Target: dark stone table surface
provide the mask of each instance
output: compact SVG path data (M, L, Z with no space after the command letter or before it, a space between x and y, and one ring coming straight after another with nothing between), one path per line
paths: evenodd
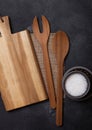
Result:
M39 17L44 14L48 19L50 23L51 27L51 32L55 32L61 29L67 33L69 37L70 41L70 52L65 62L66 70L72 67L77 66L79 65L84 66L92 70L92 0L0 0L0 15L3 16L7 15L10 16L12 32L13 33L26 29L27 27L32 25L32 21L35 15ZM0 99L0 130L91 130L92 128L92 100L91 98L88 100L84 102L79 102L71 101L70 99L66 98L64 100L64 124L62 128L55 125L55 111L52 111L49 107L49 102L47 101L33 105L32 105L19 109L10 112L6 112L1 98Z

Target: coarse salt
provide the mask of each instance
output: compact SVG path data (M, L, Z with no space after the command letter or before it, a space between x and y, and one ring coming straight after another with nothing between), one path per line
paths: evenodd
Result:
M68 93L72 96L80 96L84 94L86 92L88 85L86 78L81 74L79 73L76 73L72 74L66 79L65 84L65 88Z

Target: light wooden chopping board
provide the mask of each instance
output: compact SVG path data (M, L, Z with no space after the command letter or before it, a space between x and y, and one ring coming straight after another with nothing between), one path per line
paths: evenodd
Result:
M3 19L3 23L0 19L0 30L1 34L0 39L0 86L1 96L3 100L6 110L12 110L21 107L31 104L39 102L47 99L48 98L45 90L43 81L41 75L40 71L35 54L31 38L29 32L26 30L13 34L11 34L9 23L8 16L6 16L1 19Z

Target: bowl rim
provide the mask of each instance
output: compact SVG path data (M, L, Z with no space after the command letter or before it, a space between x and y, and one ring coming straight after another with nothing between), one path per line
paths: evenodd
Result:
M82 69L84 69L84 67L82 67L81 68L79 66L78 67L74 67L70 69L64 74L63 80L62 80L62 86L65 93L70 98L75 100L79 100L85 97L87 95L90 89L90 81L87 75L83 72L78 70L74 70L74 69L79 68L80 69L82 68ZM86 78L88 85L87 85L87 90L85 91L86 92L79 96L73 96L67 92L66 88L65 88L65 81L66 81L66 79L71 75L75 73L79 73L79 74L82 74ZM87 69L86 69L87 70ZM72 70L73 70L73 71Z

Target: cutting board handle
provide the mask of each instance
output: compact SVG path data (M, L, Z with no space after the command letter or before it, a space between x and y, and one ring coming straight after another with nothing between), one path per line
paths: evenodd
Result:
M4 36L8 36L6 35L11 34L11 31L9 21L9 17L7 16L3 17L0 19L0 32L2 37Z

